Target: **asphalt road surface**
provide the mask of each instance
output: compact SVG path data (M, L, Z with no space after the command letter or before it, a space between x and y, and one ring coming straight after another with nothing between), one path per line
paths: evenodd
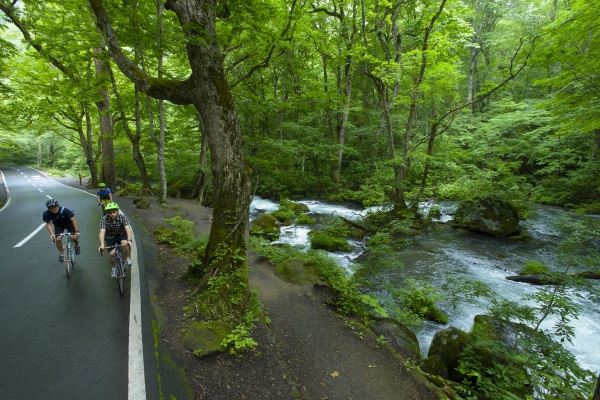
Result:
M134 240L134 265L128 272L125 295L121 298L115 280L110 278L110 265L107 257L100 257L98 253L98 225L102 214L92 194L58 183L33 168L3 168L5 183L10 195L8 204L0 212L0 400L41 399L118 399L141 400L158 399L158 384L153 351L151 323L142 320L147 308L147 289L139 280L142 252L135 247L141 240ZM74 210L81 234L80 240L81 254L75 259L75 269L70 278L66 276L64 264L58 262L59 252L51 241L41 217L48 198L56 198L61 205ZM134 224L134 238L138 239L140 229L136 230Z

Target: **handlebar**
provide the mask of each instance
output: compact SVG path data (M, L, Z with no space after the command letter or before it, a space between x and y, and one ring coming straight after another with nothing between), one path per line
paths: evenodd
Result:
M109 252L118 247L122 247L124 245L118 244L114 244L114 245L106 247L101 248L100 247L99 252L102 257L103 255L104 250L108 250ZM131 248L131 243L126 244Z
M54 243L58 237L68 236L72 239L74 239L78 237L79 235L79 233L73 233L73 234L69 232L62 232L64 233L54 234L53 237L52 242Z

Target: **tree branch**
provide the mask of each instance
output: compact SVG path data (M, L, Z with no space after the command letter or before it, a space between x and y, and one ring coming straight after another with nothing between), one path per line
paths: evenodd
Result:
M98 27L102 33L109 53L123 74L133 81L137 89L153 98L166 100L175 104L184 105L192 104L192 95L189 89L192 85L189 77L186 81L155 78L146 73L126 56L119 44L107 13L104 8L102 0L88 0L89 3L96 17Z

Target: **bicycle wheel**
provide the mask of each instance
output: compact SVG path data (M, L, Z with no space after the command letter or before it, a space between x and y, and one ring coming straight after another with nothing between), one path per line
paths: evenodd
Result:
M69 244L70 256L70 260L72 265L72 269L75 265L75 246L73 242L70 242Z
M66 274L67 278L69 278L72 272L72 263L71 258L72 260L72 254L71 247L72 246L69 245L65 246L64 257L65 262Z
M122 262L120 258L116 258L116 278L119 291L120 295L123 296L124 290L125 275L122 266Z

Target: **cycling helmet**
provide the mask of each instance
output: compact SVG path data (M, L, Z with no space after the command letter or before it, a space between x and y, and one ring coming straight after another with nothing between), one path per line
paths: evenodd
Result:
M58 200L54 199L50 199L45 202L47 208L53 207L55 206L59 206L59 204Z
M99 183L99 188L106 187L106 184L104 183Z
M117 203L113 202L109 202L108 204L107 202L104 208L104 211L107 212L111 210L119 210L119 207Z

